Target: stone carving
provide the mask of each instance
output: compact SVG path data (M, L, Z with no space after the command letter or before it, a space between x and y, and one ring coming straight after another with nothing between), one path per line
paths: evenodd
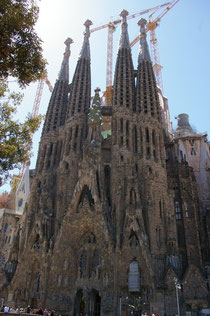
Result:
M103 297L101 303L102 312L106 313L107 312L112 312L114 309L114 293L112 292L106 292Z

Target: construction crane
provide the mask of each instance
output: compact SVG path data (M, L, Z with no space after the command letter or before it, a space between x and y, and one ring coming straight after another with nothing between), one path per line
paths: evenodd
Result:
M41 98L43 90L44 84L45 82L48 86L51 93L53 90L53 88L48 78L47 79L47 74L48 73L44 72L38 84L38 85L34 102L32 110L32 117L34 117L38 115L40 103L41 102Z
M36 94L32 110L32 117L36 117L38 115L41 99L42 94L44 85L45 82L48 86L51 93L53 90L53 88L47 76L47 72L43 72L42 76L38 83L38 88L37 86ZM20 170L19 175L20 178L23 177L25 171L26 165L28 163L23 163Z
M105 28L108 28L108 32L107 53L107 58L106 77L106 92L105 90L106 105L110 106L112 103L112 80L113 60L113 34L117 25L122 21L119 19L115 21L110 21L110 22L104 25L94 28L90 30L91 33ZM135 18L153 11L156 12L160 9L170 4L170 2L168 2L161 5L156 6L152 8L146 9L137 13L132 14L127 17L127 20Z
M169 3L167 7L153 20L152 16L158 11L156 10L149 15L149 21L147 25L146 26L146 32L150 31L150 42L151 54L153 63L153 67L155 74L157 83L163 92L162 75L161 71L162 67L160 64L159 52L157 39L156 37L155 30L159 24L162 18L179 0L173 0L173 1ZM130 43L130 47L133 47L139 40L139 35Z

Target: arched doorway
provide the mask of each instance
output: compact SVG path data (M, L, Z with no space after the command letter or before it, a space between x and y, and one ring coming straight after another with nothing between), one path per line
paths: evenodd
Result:
M76 316L81 314L81 312L84 316L85 306L85 301L83 296L83 292L81 288L80 290L78 290L75 297L74 308L74 315Z
M90 316L100 316L101 304L101 298L98 291L94 289L90 292L89 312Z
M84 315L87 313L90 316L100 316L101 308L101 298L98 291L94 289L92 290L88 293L86 292L84 298L84 294L82 289L78 290L75 297L74 306L74 315L76 316L80 316L81 314Z

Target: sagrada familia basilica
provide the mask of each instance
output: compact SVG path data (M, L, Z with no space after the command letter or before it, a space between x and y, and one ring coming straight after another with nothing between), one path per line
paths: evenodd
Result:
M9 256L4 269L5 282L0 293L8 305L17 306L45 307L50 310L56 310L59 314L109 316L128 315L133 307L150 314L155 313L169 316L177 314L177 303L182 314L208 310L210 306L210 207L209 176L210 164L209 145L206 134L198 134L191 128L187 114L178 115L178 128L173 132L170 123L167 99L156 84L145 31L146 20L142 19L138 22L140 29L140 48L138 58L138 67L134 70L127 27L127 11L123 10L121 14L121 32L115 70L111 107L104 104L100 95L100 89L95 89L95 96L91 99L90 47L89 42L91 21L87 20L85 26L84 40L71 85L69 81L69 62L71 39L65 40L65 51L58 79L55 84L48 108L41 138L36 167L31 186L29 197L25 204L24 213L18 221L15 240L11 247Z

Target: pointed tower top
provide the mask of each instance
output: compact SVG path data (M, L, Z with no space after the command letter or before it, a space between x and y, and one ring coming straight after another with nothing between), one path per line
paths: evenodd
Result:
M73 42L74 41L70 38L67 38L65 42L64 42L66 46L62 63L60 72L58 78L60 80L69 80L69 63L68 65L70 54L70 46Z
M73 41L71 38L67 38L65 42L64 42L67 47L69 48L70 46L71 43L72 45Z
M83 57L89 57L90 59L90 47L89 43L90 31L90 27L93 23L91 22L93 21L87 20L86 21L84 24L84 25L86 28L84 34L84 39L83 44L79 57L79 59Z
M127 10L124 10L120 13L121 19L122 17L121 22L121 34L119 44L119 48L130 48L129 37L128 38L127 24L127 20L126 18L128 14L129 14Z
M84 24L85 27L86 25L86 32L89 31L89 27L93 24L92 21L87 19Z
M138 21L138 25L142 27L141 28L140 31L143 32L144 31L145 33L145 26L147 23L148 22L144 19L142 18Z
M126 22L126 16L128 16L128 14L129 14L127 10L124 9L120 14L120 15L122 18L123 22L127 23Z
M139 63L144 60L148 60L151 61L149 50L149 49L146 38L146 33L145 26L147 22L145 19L141 18L138 22L138 24L140 27L140 47L139 52L138 63Z

